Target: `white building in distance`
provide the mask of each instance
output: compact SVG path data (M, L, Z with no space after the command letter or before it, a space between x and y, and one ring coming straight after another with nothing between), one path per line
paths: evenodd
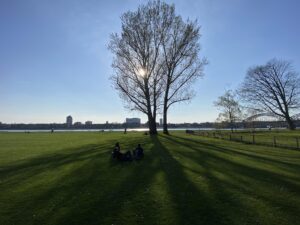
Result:
M92 121L87 121L86 120L85 125L92 125Z
M126 124L129 125L133 125L140 126L141 122L141 119L139 118L126 118Z
M67 127L71 127L73 123L73 119L71 115L70 115L66 117L66 121Z
M163 120L164 119L160 118L160 122L159 125L162 126L163 124Z

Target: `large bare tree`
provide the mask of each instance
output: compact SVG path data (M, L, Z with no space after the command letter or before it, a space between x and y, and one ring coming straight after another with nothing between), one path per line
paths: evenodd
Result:
M119 92L121 98L125 100L127 106L132 110L139 110L147 115L151 134L156 134L156 118L157 112L163 112L164 122L164 131L168 134L167 125L167 113L170 106L178 102L187 101L191 99L193 95L193 91L190 86L197 78L203 74L203 67L205 61L199 59L200 46L198 42L200 37L199 28L196 21L193 22L189 21L184 22L181 17L175 14L175 7L159 1L150 1L146 5L142 5L135 11L126 13L121 17L122 23L122 30L121 34L113 34L109 45L111 50L115 55L113 64L114 72L112 76L113 85Z
M295 129L294 123L291 117L291 113L300 107L300 81L298 73L295 72L290 62L276 59L272 59L264 65L256 66L249 69L244 81L241 86L240 93L246 104L251 108L272 113L277 116L285 119L288 125L291 130Z
M194 96L194 92L192 88L192 85L195 80L203 75L203 68L206 63L206 60L200 60L199 55L200 47L199 43L200 33L200 28L196 21L184 21L180 16L176 15L174 5L170 6L169 21L162 43L163 57L163 65L164 73L163 80L164 84L163 115L163 129L164 133L168 134L167 116L169 108L174 104L179 102L188 101Z
M121 97L126 103L127 107L132 110L137 110L147 115L148 119L150 134L157 134L156 123L156 118L157 112L162 104L160 101L163 89L162 84L162 77L161 48L161 43L169 23L168 10L168 5L159 1L154 1L147 4L139 6L137 10L124 13L121 18L122 24L122 29L121 34L112 34L109 46L114 55L114 60L112 65L114 69L114 73L111 78L113 82L114 87L118 90Z
M235 94L231 90L227 90L222 96L218 97L218 100L214 102L214 105L221 111L218 116L217 121L224 122L228 122L230 125L232 133L233 131L233 126L234 122L236 122L241 119L242 115L242 112L241 107L237 99Z

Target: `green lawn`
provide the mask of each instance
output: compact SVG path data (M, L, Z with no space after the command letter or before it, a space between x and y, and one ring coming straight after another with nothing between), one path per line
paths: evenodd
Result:
M97 224L101 225L140 224L149 224L192 225L196 224L213 225L225 224L232 225L261 224L269 225L300 224L300 151L245 144L223 140L187 135L182 132L176 132L169 136L160 135L156 137L145 136L141 133L111 133L72 132L68 133L0 133L0 225L24 225L43 224L82 225ZM118 163L110 160L110 151L116 141L119 141L123 150L131 149L140 143L144 146L146 155L142 161Z

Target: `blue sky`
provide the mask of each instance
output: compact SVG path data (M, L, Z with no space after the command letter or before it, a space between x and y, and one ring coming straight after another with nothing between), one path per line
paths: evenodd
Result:
M144 123L147 119L140 113L127 111L110 82L112 56L107 47L109 36L112 32L120 32L120 15L126 11L136 9L138 5L147 1L123 0L98 1L94 0L0 0L0 121L9 123L14 122L36 123L64 122L67 115L72 115L75 121L82 121L91 120L98 123L102 123L106 121L115 122L123 122L126 117L141 117ZM177 13L184 18L198 19L201 29L202 36L200 41L202 46L201 56L208 57L209 64L205 69L205 77L199 80L194 87L198 95L188 104L181 104L173 107L170 112L169 122L197 122L214 121L219 113L212 104L227 89L234 89L241 83L247 70L251 66L264 63L274 57L292 61L295 69L300 72L300 12L300 0L202 0L196 1L186 0L168 1L168 3L175 3Z

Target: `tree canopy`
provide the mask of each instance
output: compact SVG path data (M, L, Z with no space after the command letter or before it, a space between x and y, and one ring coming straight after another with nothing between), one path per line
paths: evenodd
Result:
M290 129L296 129L291 117L291 113L300 107L300 81L299 74L295 72L290 62L276 59L272 59L264 65L255 66L249 69L239 91L241 96L248 107L262 111L270 112L271 113L286 120Z
M140 5L136 11L130 11L125 13L121 16L122 26L121 34L112 34L109 47L114 55L113 63L114 73L111 77L114 86L130 110L137 110L147 115L151 135L156 133L156 118L158 112L163 112L165 129L167 132L167 112L170 106L178 102L190 100L193 95L193 91L190 86L197 78L203 75L203 67L207 61L199 59L200 46L198 42L200 37L199 28L196 21L189 21L184 22L180 16L175 14L175 6L158 1L151 1L144 5Z

